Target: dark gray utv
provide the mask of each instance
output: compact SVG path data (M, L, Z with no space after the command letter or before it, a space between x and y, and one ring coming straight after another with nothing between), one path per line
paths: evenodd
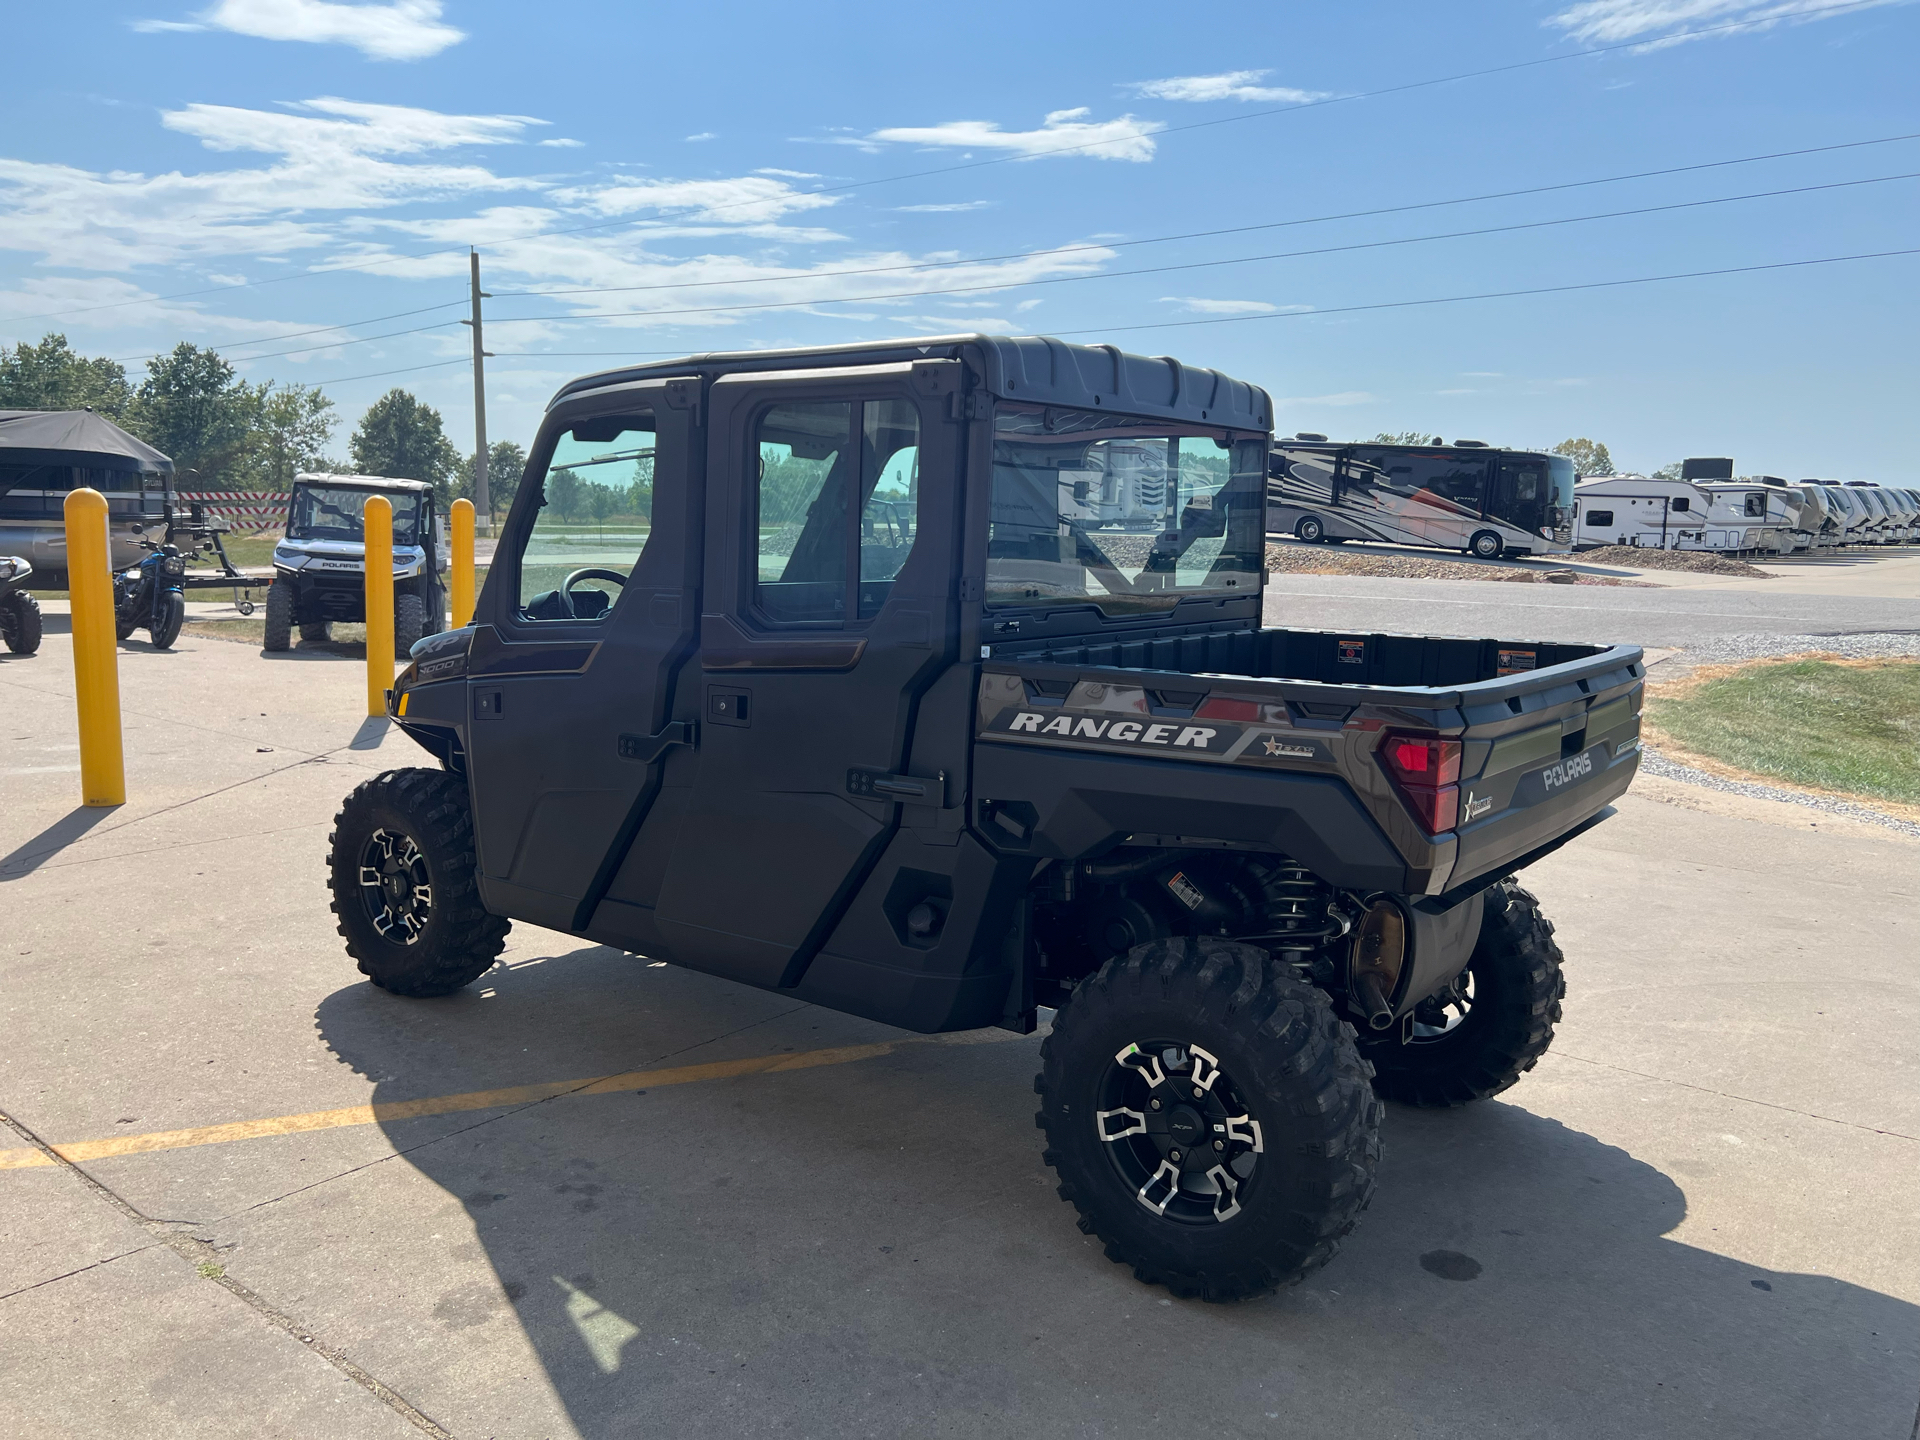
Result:
M1087 1231L1142 1279L1217 1301L1261 1293L1326 1263L1370 1199L1384 1099L1453 1106L1504 1091L1549 1047L1564 988L1552 927L1512 875L1599 821L1636 772L1643 665L1637 648L1293 630L1262 625L1269 396L1212 370L1046 339L970 336L817 350L710 355L598 374L567 384L550 404L470 627L421 641L393 689L389 712L439 766L383 773L347 798L331 841L332 903L349 951L374 983L402 996L443 996L487 972L515 918L923 1033L1000 1025L1025 1033L1054 1011L1037 1084L1047 1160ZM1115 477L1159 507L1151 536L1099 528Z

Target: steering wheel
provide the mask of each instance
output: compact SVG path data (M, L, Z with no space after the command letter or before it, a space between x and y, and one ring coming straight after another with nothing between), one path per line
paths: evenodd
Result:
M590 567L577 570L567 575L560 589L560 594L565 597L569 614L573 614L573 608L571 592L576 585L589 579L606 581L623 588L628 577L610 569Z

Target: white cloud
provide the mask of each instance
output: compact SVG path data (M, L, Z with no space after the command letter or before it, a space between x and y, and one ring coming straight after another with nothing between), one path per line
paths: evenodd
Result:
M535 143L540 147L555 148L583 148L586 142L571 138L552 138L541 140Z
M333 0L219 0L191 22L148 20L135 22L134 29L145 32L217 29L269 40L346 44L358 49L370 58L386 60L416 60L431 57L465 38L464 32L440 22L441 0L391 0L387 3L337 3Z
M1255 84L1271 72L1264 69L1230 71L1211 75L1171 77L1135 83L1125 88L1140 96L1164 100L1195 103L1230 100L1302 104L1325 98L1331 93L1284 87L1268 87Z
M724 224L743 224L777 219L789 213L834 206L841 197L798 191L781 179L756 175L720 180L621 179L598 187L556 191L555 197L609 217L647 213L692 211L694 220L724 216Z
M1009 151L1026 160L1065 150L1087 158L1144 162L1152 159L1156 146L1150 135L1166 127L1159 122L1140 120L1129 114L1109 121L1087 121L1090 110L1084 107L1050 112L1039 129L1007 132L991 121L957 121L922 127L888 127L855 139L840 139L834 143L852 143L867 149L882 144L907 144L933 148L953 148Z
M1615 44L1647 37L1649 48L1680 42L1667 33L1747 22L1738 30L1719 30L1720 36L1752 33L1784 23L1801 23L1827 17L1833 10L1833 0L1582 0L1550 16L1544 23L1563 30L1576 40L1592 44ZM1851 15L1862 9L1905 3L1909 0L1864 0L1840 13Z
M794 179L818 179L823 177L815 172L805 172L774 167L759 167L754 170L754 174L775 176Z
M995 202L986 200L973 200L964 202L919 204L896 207L898 213L956 213L991 207Z
M1381 397L1366 391L1348 391L1310 397L1291 397L1275 400L1275 406L1327 407L1332 408L1349 407L1377 403Z
M717 138L715 132L701 132L683 137L685 142L703 142Z
M1282 307L1266 302L1252 300L1212 299L1199 297L1160 296L1161 302L1177 304L1187 311L1197 313L1219 315L1265 314L1277 313ZM1288 310L1301 310L1309 307L1293 306Z

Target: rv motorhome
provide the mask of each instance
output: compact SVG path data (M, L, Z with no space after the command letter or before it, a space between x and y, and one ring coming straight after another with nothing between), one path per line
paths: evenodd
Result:
M1563 456L1495 449L1479 442L1457 441L1452 446L1328 442L1324 435L1302 434L1275 442L1270 458L1268 529L1310 541L1370 540L1461 550L1484 560L1507 554L1565 553L1571 544L1575 474L1572 462Z

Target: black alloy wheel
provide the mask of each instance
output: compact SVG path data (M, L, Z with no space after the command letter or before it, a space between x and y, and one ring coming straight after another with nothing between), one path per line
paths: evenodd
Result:
M425 856L410 835L378 829L370 834L362 848L359 870L360 894L372 927L382 938L410 946L418 942L432 913L432 882Z
M1043 1044L1037 1122L1048 1137L1044 1160L1060 1175L1059 1195L1079 1210L1081 1231L1100 1238L1110 1259L1132 1267L1137 1279L1211 1301L1238 1301L1292 1282L1331 1259L1371 1197L1379 1154L1378 1130L1383 1108L1369 1087L1370 1072L1355 1048L1353 1028L1338 1020L1327 997L1257 946L1214 938L1175 938L1139 944L1075 986Z
M1264 1149L1262 1130L1215 1057L1205 1049L1179 1040L1159 1038L1130 1043L1115 1055L1102 1081L1095 1125L1117 1174L1147 1211L1178 1224L1209 1226L1230 1220L1241 1213L1240 1192L1252 1180Z
M332 908L347 949L371 982L392 993L414 998L450 995L491 969L503 947L510 922L487 911L479 897L478 870L467 788L463 778L441 770L403 769L383 773L355 788L337 815L328 853Z
M150 637L155 648L163 650L170 648L178 637L185 618L185 597L179 592L167 592L161 599L161 613L149 626Z

